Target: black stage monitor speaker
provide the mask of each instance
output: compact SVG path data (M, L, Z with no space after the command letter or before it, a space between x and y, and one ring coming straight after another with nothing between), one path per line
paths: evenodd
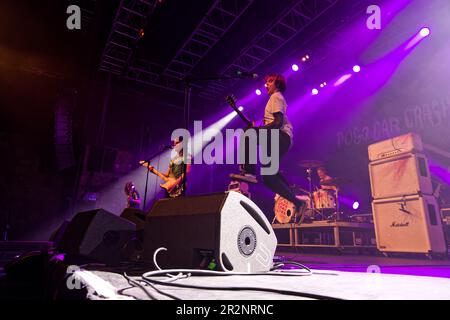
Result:
M267 271L273 266L273 258L277 244L276 236L270 224L265 216L255 203L241 194L233 191L225 193L169 199L164 199L157 201L147 216L145 228L143 259L152 262L155 251L163 247L168 250L160 250L156 256L156 263L162 268L204 268L216 266L217 270L240 272L250 272Z
M146 219L146 212L136 208L127 208L121 213L120 217L129 221L130 221L136 225L136 230L139 231L144 229L144 227Z
M63 252L70 254L81 255L109 265L116 265L122 260L126 259L125 254L127 245L135 236L136 227L134 223L119 217L103 209L94 210L78 213L70 222L67 226L58 248Z

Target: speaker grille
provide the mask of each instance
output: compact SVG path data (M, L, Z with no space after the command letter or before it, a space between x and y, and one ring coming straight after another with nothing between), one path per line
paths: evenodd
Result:
M237 244L238 244L239 252L244 256L248 256L252 255L256 247L257 243L256 234L252 228L248 226L246 226L239 232Z

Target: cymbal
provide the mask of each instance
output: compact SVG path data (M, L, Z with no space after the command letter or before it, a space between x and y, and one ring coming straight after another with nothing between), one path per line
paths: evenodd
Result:
M321 182L320 181L320 185L327 186L339 186L353 182L352 181L351 179L341 178L334 178L332 179Z
M298 163L299 166L307 168L313 168L323 166L323 162L322 161L312 160L303 160Z

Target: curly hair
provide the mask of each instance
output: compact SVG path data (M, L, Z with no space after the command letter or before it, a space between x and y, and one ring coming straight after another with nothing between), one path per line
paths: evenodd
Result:
M283 75L275 73L271 73L271 74L266 75L264 79L266 81L270 78L274 78L275 82L275 85L279 91L283 93L286 90L287 86L285 77Z

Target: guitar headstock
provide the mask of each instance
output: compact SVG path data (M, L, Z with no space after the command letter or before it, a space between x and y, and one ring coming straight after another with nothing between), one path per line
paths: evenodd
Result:
M232 94L228 95L227 94L226 100L229 105L233 107L236 107L236 101L237 101L236 97Z

